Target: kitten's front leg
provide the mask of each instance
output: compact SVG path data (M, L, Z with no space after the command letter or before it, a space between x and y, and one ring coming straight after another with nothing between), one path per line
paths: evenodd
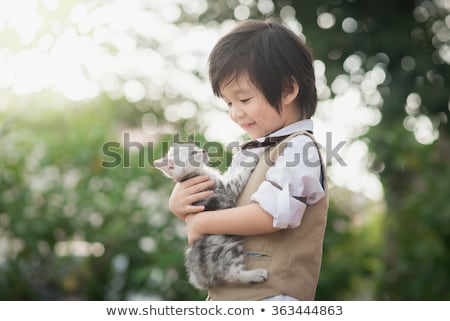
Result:
M259 161L259 156L257 153L251 152L247 152L246 150L246 154L243 155L247 156L241 161L238 173L241 177L241 179L244 183L244 186L250 176L257 165Z
M240 167L236 171L233 176L228 178L229 180L225 183L226 189L229 193L233 194L235 200L240 195L248 180L253 171L258 163L259 159L258 155L254 153L251 153L240 163Z

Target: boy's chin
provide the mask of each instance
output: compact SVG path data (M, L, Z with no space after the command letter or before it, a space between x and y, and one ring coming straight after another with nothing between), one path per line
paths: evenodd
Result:
M255 133L254 131L246 131L248 130L245 131L248 136L249 136L251 140L254 140L258 138L262 137L264 136L260 136L259 133Z

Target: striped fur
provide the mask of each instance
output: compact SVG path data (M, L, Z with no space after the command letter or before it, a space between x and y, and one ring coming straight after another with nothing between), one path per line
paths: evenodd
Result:
M207 289L223 282L238 283L261 283L268 279L268 272L263 269L245 270L245 252L243 239L239 236L225 235L205 235L186 250L186 258L185 263L189 276L190 284L199 289ZM214 194L206 199L196 203L193 205L204 205L208 211L235 207L237 199L244 187L257 162L256 157L250 160L243 166L237 174L226 179L216 170L208 166L208 157L205 151L192 144L173 144L166 156L154 162L154 166L160 170L167 176L178 182L200 175L207 175L215 182Z

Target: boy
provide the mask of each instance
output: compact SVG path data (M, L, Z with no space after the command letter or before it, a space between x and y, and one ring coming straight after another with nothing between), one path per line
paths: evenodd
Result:
M228 34L221 38L212 51L209 58L209 74L213 92L227 103L230 116L252 139L264 145L263 141L283 141L283 147L278 146L273 150L261 146L249 150L244 147L235 156L227 173L231 174L243 162L249 151L260 154L260 161L238 201L238 206L230 209L206 212L202 206L190 205L212 194L206 189L213 184L207 177L197 177L176 185L169 200L169 207L176 216L186 222L188 241L192 243L204 234L228 234L245 236L248 255L246 264L249 269L259 267L269 270L269 280L260 284L225 284L208 290L212 300L313 300L320 269L328 203L324 165L312 136L313 126L311 118L315 111L317 99L311 53L299 38L285 26L273 20L262 21L250 20L240 24ZM267 156L276 149L275 162L269 162Z

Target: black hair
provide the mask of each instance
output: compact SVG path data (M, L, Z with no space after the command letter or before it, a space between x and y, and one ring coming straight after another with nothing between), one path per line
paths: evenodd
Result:
M264 21L256 20L248 20L241 23L230 32L221 38L215 46L209 56L209 77L214 94L221 97L221 88L245 73L250 80L263 94L269 103L279 112L283 90L292 87L294 79L300 88L296 99L301 110L302 119L310 118L315 112L317 101L312 53L303 41L289 28L272 18Z

